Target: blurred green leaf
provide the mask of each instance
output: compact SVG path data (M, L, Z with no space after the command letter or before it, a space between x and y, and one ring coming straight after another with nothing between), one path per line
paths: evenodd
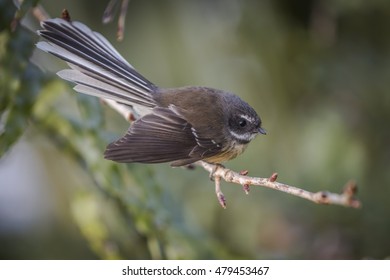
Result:
M27 126L35 101L40 90L43 79L41 72L36 66L28 61L35 47L33 34L17 23L14 31L11 24L13 18L10 16L15 14L16 10L12 1L1 1L0 6L2 20L0 24L0 92L0 157L14 144L23 133ZM22 7L30 7L34 5L34 1L23 1Z

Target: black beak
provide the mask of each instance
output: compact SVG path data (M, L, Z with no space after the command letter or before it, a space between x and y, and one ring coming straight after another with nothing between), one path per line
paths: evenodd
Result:
M259 133L265 135L267 134L265 129L261 127L258 129L258 131Z

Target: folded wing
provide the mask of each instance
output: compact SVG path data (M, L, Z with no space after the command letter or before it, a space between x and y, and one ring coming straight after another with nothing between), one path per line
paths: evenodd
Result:
M179 166L189 164L214 155L218 153L220 146L211 139L202 138L202 133L198 131L179 114L172 108L164 108L158 107L153 110L151 114L146 115L133 123L130 127L126 135L117 141L109 144L105 152L105 158L119 162L159 163L166 162L172 162L171 166Z

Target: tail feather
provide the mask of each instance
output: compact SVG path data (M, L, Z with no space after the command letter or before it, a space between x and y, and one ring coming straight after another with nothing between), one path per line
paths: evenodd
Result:
M69 22L62 19L52 19L42 22L43 30L38 31L39 35L49 42L38 42L37 47L44 51L52 54L67 62L72 69L63 70L58 73L61 78L74 82L78 85L74 89L79 92L103 98L108 98L124 104L131 105L135 104L150 108L154 107L153 93L156 89L156 86L145 78L134 69L114 48L101 34L91 31L88 27L81 23L77 22Z
M126 99L129 105L132 104L137 104L142 106L149 107L154 104L146 102L139 98L133 98L133 95L129 95L128 92L117 85L112 85L106 81L102 81L94 78L90 76L86 75L79 71L71 69L65 69L58 72L58 76L65 80L71 81L77 84L74 88L78 92L101 98L113 99L125 104L127 103L120 100Z

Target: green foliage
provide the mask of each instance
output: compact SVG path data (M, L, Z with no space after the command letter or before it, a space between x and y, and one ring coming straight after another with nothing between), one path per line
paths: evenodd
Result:
M34 35L19 24L16 17L14 20L16 9L13 5L12 1L0 1L1 16L0 27L0 91L0 114L1 118L0 129L0 156L2 156L19 138L27 127L27 122L30 117L33 105L41 87L43 76L36 66L29 62L34 46ZM24 1L19 14L20 18L28 8L32 5L34 1Z

